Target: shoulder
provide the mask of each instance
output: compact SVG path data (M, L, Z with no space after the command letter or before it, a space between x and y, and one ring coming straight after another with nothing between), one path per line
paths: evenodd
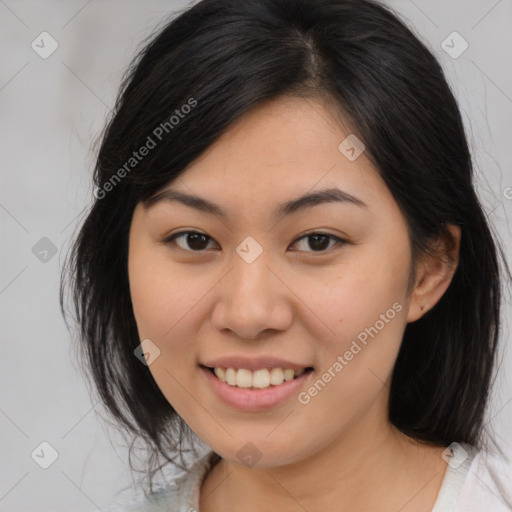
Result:
M457 505L457 510L468 512L510 512L512 509L512 466L510 461L499 455L481 451L476 454L470 467L461 492Z
M445 475L433 512L510 512L512 508L512 469L510 461L501 456L484 451L479 451L473 446L463 443L451 443L451 455L447 460L448 464Z
M171 483L164 488L159 489L152 494L145 496L140 496L134 499L128 500L117 501L106 508L102 508L102 512L162 512L170 510L169 506L174 508L180 497L178 484L179 480L174 481L176 482Z
M170 509L174 512L189 512L193 510L197 510L199 506L199 494L202 481L207 471L218 461L220 457L212 451L211 451L196 461L188 471L168 484L149 495L145 496L141 496L135 499L115 502L108 507L103 509L103 512L169 512Z

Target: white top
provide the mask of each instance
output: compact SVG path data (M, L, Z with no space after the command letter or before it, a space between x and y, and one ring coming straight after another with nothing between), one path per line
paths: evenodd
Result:
M448 466L432 512L512 512L512 469L504 460L478 451L470 445L453 443L445 453ZM215 452L211 451L195 462L189 471L152 495L127 502L118 502L102 512L199 512L199 497L201 484L208 471L220 458Z

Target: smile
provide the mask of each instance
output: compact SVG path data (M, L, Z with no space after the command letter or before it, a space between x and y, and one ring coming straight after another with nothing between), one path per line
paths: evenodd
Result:
M277 368L263 369L252 371L242 368L238 369L217 367L213 368L200 365L199 369L206 379L209 387L213 394L225 404L244 411L252 412L263 411L283 403L299 393L304 387L314 373L313 368L305 368L301 370L296 370ZM238 386L238 378L243 386Z
M273 386L277 386L294 379L300 376L307 371L311 370L311 368L304 368L299 370L295 370L288 368L285 369L277 367L269 369L264 368L253 371L242 368L238 369L230 368L215 367L214 369L210 368L220 381L226 383L231 386L235 386L241 388L249 388L264 389Z

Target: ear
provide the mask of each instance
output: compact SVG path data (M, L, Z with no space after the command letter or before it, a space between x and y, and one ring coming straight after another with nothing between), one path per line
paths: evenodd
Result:
M431 252L422 258L418 268L416 282L411 294L407 320L409 323L417 320L436 305L448 288L451 282L458 265L459 254L461 235L461 230L459 226L450 224L446 226L448 232L442 235L434 241Z

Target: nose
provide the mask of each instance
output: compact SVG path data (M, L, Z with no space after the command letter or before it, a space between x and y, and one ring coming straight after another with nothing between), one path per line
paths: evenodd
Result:
M235 333L240 339L256 339L271 331L283 331L289 328L293 319L293 294L284 281L275 265L274 266L264 251L255 261L248 263L235 252L231 269L215 288L215 304L211 319L216 330Z

